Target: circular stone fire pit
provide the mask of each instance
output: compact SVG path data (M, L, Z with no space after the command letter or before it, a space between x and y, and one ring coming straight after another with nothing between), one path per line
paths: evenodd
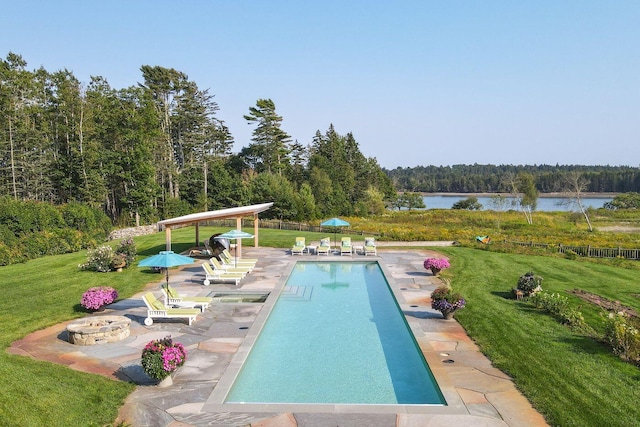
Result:
M116 342L126 338L130 335L130 326L131 320L123 316L98 316L94 317L89 317L73 321L67 325L68 341L73 344L80 345L92 345Z

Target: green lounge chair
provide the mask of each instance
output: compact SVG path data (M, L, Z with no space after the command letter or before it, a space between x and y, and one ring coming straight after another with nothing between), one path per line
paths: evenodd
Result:
M369 238L365 238L364 248L364 252L365 256L370 255L378 256L377 255L377 251L376 247L375 240L373 237L367 237Z
M340 252L341 255L353 255L353 248L351 244L351 238L349 237L342 237L341 239Z
M246 258L240 258L242 259L237 259L238 264L239 263L243 262L248 263L252 263L254 264L258 262L258 259ZM235 258L233 257L228 249L224 249L222 253L228 259L233 259L235 263Z
M215 271L212 265L206 262L202 264L203 269L205 272L205 279L203 283L204 286L209 286L213 282L220 283L229 282L233 282L237 286L242 278L246 275L242 274L234 273L227 273L219 271Z
M190 326L197 316L197 315L201 313L201 309L191 308L171 308L164 305L161 301L156 299L154 295L150 292L148 292L142 297L147 307L147 316L144 321L145 326L152 326L154 318L174 318L187 319Z
M219 254L221 262L224 267L233 267L237 265L241 267L250 267L252 268L256 266L257 260L240 259L236 261L228 252L224 251Z
M328 256L331 251L330 240L330 238L324 238L320 240L320 244L316 250L316 254L319 255L326 255Z
M214 270L226 273L237 273L245 275L252 271L252 267L246 266L239 266L235 267L228 265L223 266L217 258L213 257L208 260Z
M296 240L294 245L291 250L291 254L294 255L303 255L306 247L306 244L305 237L296 237Z
M178 308L194 308L199 307L201 311L205 310L213 300L211 297L201 297L180 295L173 287L167 284L161 288L165 298L165 306L178 306Z

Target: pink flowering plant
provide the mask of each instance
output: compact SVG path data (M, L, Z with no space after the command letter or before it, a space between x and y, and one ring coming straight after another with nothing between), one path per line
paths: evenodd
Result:
M184 346L180 343L174 343L170 336L164 337L166 338L151 341L147 343L142 352L142 366L145 372L148 376L157 380L161 380L167 377L185 363L187 356L187 352Z
M448 260L444 258L428 258L424 261L423 265L425 269L430 270L436 269L437 270L441 270L446 269L450 267L450 264Z
M101 287L93 287L84 292L81 299L81 304L85 309L92 310L97 310L106 305L113 303L118 297L118 292L114 288L103 286Z
M466 301L459 292L454 292L452 288L447 285L439 286L435 291L433 291L431 296L432 302L432 308L439 311L444 315L448 313L452 313L462 308L466 305Z

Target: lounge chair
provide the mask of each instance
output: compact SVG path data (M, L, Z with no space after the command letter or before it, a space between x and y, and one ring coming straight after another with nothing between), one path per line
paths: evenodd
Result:
M291 254L294 255L303 255L306 247L305 238L306 237L296 237L296 240L294 245L291 250Z
M199 307L201 311L204 311L212 301L212 297L200 297L180 295L173 287L167 284L161 288L165 298L165 306L178 306L178 308L195 308Z
M320 245L318 246L316 250L316 254L319 255L323 254L328 256L331 251L330 240L330 238L324 238L320 240Z
M349 237L342 237L341 239L340 254L343 255L347 254L349 255L353 255L353 248L351 244L351 238Z
M237 261L227 252L224 251L219 254L219 257L223 266L233 267L236 265L243 267L250 267L252 268L256 266L257 260L238 259Z
M233 267L228 265L223 266L217 258L213 257L208 260L214 270L225 273L236 273L245 275L251 272L252 267L248 266L242 266L238 265L237 267Z
M145 326L152 326L154 318L174 318L187 319L190 326L195 319L196 319L197 315L201 313L201 309L191 308L171 308L164 305L161 301L156 299L154 295L150 292L148 292L142 297L147 307L147 316L144 321Z
M365 256L370 255L378 256L377 255L377 251L376 247L375 240L373 237L367 237L369 238L365 238L364 248L364 252Z
M220 271L215 271L213 267L208 263L206 262L202 264L203 269L205 272L205 279L203 283L204 286L209 286L213 282L223 283L226 282L233 282L237 286L242 278L244 277L244 274L232 273L227 273Z
M248 263L252 263L254 264L258 262L258 259L248 258L241 258L236 260L239 263L244 262ZM228 249L224 249L222 253L226 257L235 261L235 258L233 257Z

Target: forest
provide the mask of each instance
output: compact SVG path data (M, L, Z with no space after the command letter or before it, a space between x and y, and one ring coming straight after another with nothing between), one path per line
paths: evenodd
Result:
M366 216L407 205L418 192L523 192L531 195L531 207L537 194L565 190L566 177L574 177L568 183L570 191L625 193L640 191L640 169L631 167L597 166L547 166L479 165L425 166L387 170L380 167L376 159L365 156L352 133L341 134L330 124L325 131L317 130L308 142L294 141L282 126L282 120L272 99L258 99L243 117L253 130L249 145L234 150L235 139L219 115L220 108L209 89L202 89L183 72L161 66L141 65L140 82L122 89L112 88L105 77L93 75L88 83L82 83L67 69L50 72L42 67L30 71L21 55L10 52L0 63L0 197L26 202L45 202L57 206L72 203L81 203L104 212L116 226L148 224L160 219L201 211L272 201L275 205L262 217L305 222L333 216Z
M375 159L365 157L352 133L339 134L331 124L325 132L319 131L305 144L293 140L281 126L282 119L271 99L258 99L255 106L248 106L244 119L253 127L251 144L233 151L234 137L218 115L220 109L209 89L202 89L184 73L171 68L142 65L140 83L121 89L113 89L104 76L92 76L88 84L81 83L69 70L46 71L43 67L30 71L21 55L10 52L0 63L0 195L18 201L43 201L56 205L78 202L103 210L115 225L136 225L194 212L271 201L275 206L262 216L290 220L308 220L337 215L365 215L384 212L386 200L395 197L395 189Z
M399 191L414 192L489 193L510 192L511 182L514 176L528 175L532 177L538 192L543 193L565 192L572 184L565 178L579 174L585 185L581 191L599 193L613 193L640 192L640 168L624 166L530 165L474 165L432 166L421 166L410 168L398 168L385 171Z

